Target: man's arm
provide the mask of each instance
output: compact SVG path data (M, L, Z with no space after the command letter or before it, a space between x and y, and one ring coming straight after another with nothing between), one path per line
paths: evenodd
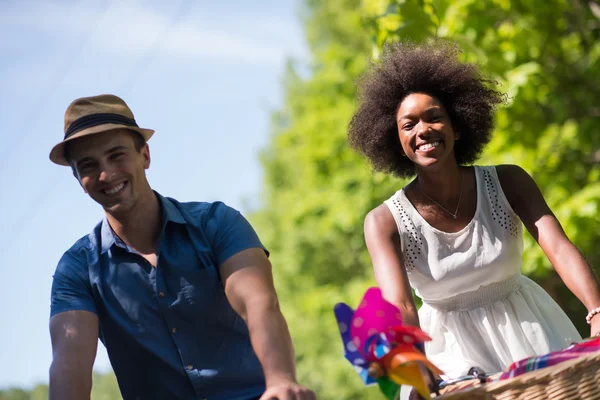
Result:
M50 320L50 332L52 345L53 357L49 375L49 400L77 400L90 399L92 384L92 370L97 350L99 326L98 318L94 313L86 311L65 311L52 316Z
M295 366L293 345L286 322L279 308L279 304L273 282L271 265L263 249L257 248L251 248L237 253L225 261L220 268L220 273L225 286L225 293L234 310L243 318L248 327L253 348L264 370L267 390L261 399L298 400L311 400L316 398L313 392L297 384L295 373Z

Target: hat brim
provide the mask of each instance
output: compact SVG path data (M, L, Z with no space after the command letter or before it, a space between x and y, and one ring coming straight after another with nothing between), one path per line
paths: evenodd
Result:
M147 142L155 132L154 130L141 128L118 124L102 124L82 130L73 135L54 146L51 151L49 157L53 163L64 166L69 166L68 160L66 159L64 151L65 149L65 144L75 139L94 134L103 133L119 129L125 129L135 131L142 135L145 141Z

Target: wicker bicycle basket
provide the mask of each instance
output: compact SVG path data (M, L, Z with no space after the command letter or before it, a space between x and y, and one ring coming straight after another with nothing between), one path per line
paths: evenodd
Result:
M529 372L513 378L484 384L475 383L471 381L462 382L443 389L440 396L434 398L441 400L486 400L490 399L505 400L568 400L572 399L595 400L600 400L600 351L549 367Z

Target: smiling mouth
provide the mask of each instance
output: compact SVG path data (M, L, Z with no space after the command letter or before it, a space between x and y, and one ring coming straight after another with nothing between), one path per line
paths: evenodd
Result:
M120 192L126 187L127 183L127 181L123 182L118 185L108 189L105 189L103 190L104 194L111 195L111 196L116 194Z
M441 141L433 141L435 142L431 142L420 144L422 145L417 146L416 150L419 151L427 151L438 147L441 143Z

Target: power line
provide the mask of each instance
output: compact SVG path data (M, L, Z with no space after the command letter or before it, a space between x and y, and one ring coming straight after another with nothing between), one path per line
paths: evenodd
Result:
M47 179L45 184L39 192L37 196L32 197L32 200L25 209L30 210L19 217L15 225L7 231L11 233L10 238L4 242L8 249L11 245L13 240L17 239L25 228L36 215L41 207L45 202L41 200L43 195L46 194L46 197L56 189L56 178L52 179ZM174 16L171 21L157 38L151 46L147 49L145 54L136 65L139 68L134 67L127 81L132 82L149 63L148 60L152 59L151 50L160 43L160 38L170 31L175 23L189 12L193 3L191 0L182 0ZM134 86L131 83L129 90ZM89 41L89 39L85 43Z
M0 153L0 171L4 169L4 164L8 158L8 154L22 142L24 142L32 132L31 128L26 131L27 125L36 120L35 116L43 109L49 97L53 95L60 86L82 52L94 34L100 24L114 3L111 3L104 11L101 17L97 19L94 29L90 31L89 36L80 44L75 52L68 52L75 55L72 57L65 57L65 62L63 66L57 69L54 78L50 80L51 84L48 88L38 99L30 109L32 110L31 114L26 117L23 125L16 132L26 132L21 135L13 135L14 140L4 146L4 151Z
M151 51L159 44L159 43L171 30L178 21L188 14L195 2L191 0L182 0L179 5L176 12L170 22L156 38L154 42L148 48L143 55L132 69L129 77L125 80L123 85L120 90L122 92L127 92L133 89L136 79L141 75L142 71L146 69L150 63L149 61L157 55Z

